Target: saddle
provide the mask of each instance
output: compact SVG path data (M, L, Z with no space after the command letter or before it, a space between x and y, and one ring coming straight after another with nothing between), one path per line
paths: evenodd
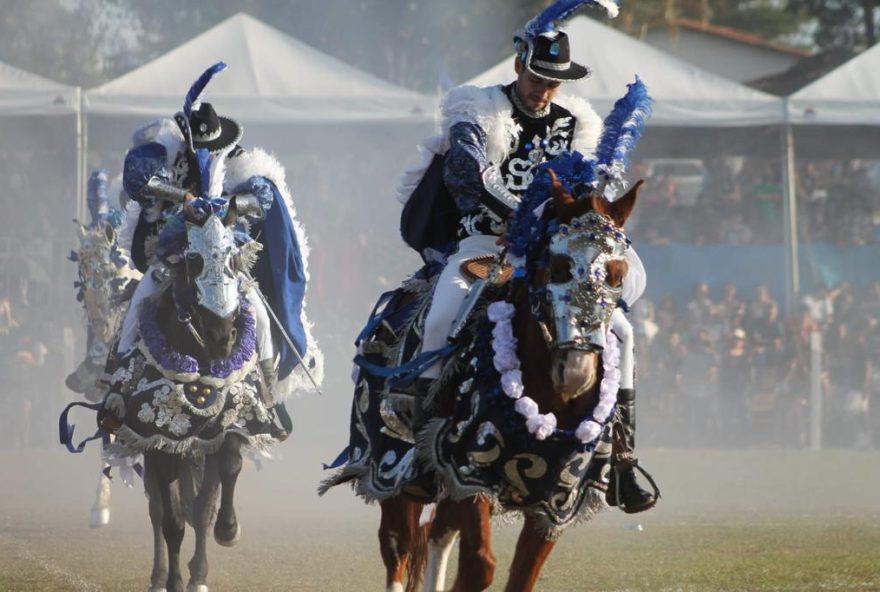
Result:
M462 274L466 276L469 281L474 282L478 280L487 280L497 286L501 286L507 283L512 276L513 272L513 266L505 262L501 263L500 267L496 272L497 258L493 255L487 255L469 259L462 263L460 267Z

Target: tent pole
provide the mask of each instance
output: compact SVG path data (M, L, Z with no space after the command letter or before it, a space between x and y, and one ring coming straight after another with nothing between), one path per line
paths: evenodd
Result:
M783 206L786 272L786 287L785 294L786 312L788 316L796 313L796 305L799 300L800 290L799 249L797 219L795 155L793 135L793 129L788 117L788 103L786 98L785 105L785 121L782 133L782 142Z
M84 143L83 139L84 129L83 102L81 87L77 87L76 92L76 101L77 105L76 118L76 165L77 169L76 174L76 219L83 223L85 218L85 164Z

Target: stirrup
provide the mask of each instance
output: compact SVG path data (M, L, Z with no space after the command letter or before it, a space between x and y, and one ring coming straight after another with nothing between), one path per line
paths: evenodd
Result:
M615 505L626 510L625 506L621 506L620 491L620 472L617 467L621 465L624 471L637 469L648 481L653 491L654 503L661 498L661 493L652 475L641 466L632 449L627 443L626 435L621 421L615 421L612 425L612 453L609 461L612 469L612 476L615 480ZM649 509L653 505L643 509Z

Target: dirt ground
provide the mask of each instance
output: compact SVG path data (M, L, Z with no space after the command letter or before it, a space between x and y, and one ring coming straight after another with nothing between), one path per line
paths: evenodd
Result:
M539 591L685 591L880 590L880 452L642 450L642 459L659 480L664 495L656 510L635 517L609 511L563 535L540 578ZM146 591L151 561L151 539L146 504L140 485L128 490L115 482L112 516L109 526L93 530L87 524L97 472L95 452L74 456L57 449L0 451L0 591ZM244 533L240 545L230 550L211 543L209 551L211 591L341 591L384 590L384 577L377 546L378 507L365 505L342 487L319 499L313 492L323 473L319 463L333 458L337 450L303 448L292 438L280 451L281 458L259 470L247 469L239 480L238 515ZM498 561L495 589L502 589L517 533L516 524L496 527L495 550ZM191 552L192 536L189 532L184 547L184 558Z

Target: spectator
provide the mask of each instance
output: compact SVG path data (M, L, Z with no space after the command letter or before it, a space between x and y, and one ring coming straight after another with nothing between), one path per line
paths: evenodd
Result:
M749 431L746 424L748 400L751 394L753 368L746 346L746 332L742 329L737 327L732 333L722 355L719 373L719 393L724 443L731 446L742 444L742 437Z
M779 321L779 311L777 302L771 296L767 285L761 284L756 287L756 299L749 305L746 329L757 343L765 343L781 335L781 327Z

